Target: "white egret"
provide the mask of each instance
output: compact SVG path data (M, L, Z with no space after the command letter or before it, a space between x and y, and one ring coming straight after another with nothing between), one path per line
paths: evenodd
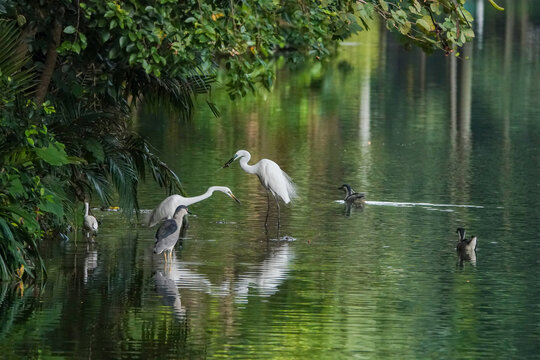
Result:
M171 219L177 207L181 205L188 206L206 199L210 197L216 191L223 192L237 202L240 203L229 188L224 186L212 186L203 194L193 197L185 197L175 194L164 199L151 213L148 220L148 226L152 227L164 219Z
M164 253L165 260L167 263L167 251L172 262L172 251L177 242L182 224L183 218L188 212L186 205L179 205L176 209L173 215L173 219L168 219L160 225L156 233L155 238L154 254L159 254Z
M465 239L465 229L460 227L461 228L457 228L456 233L458 233L458 243L456 247L456 250L458 254L460 261L467 260L476 261L476 252L477 236L473 236L469 239Z
M343 184L342 186L338 188L344 190L345 194L344 202L348 205L363 206L365 202L365 197L366 199L365 193L357 193L351 188L349 184Z
M84 226L83 226L86 231L86 236L90 238L90 233L95 234L97 233L98 229L98 223L95 217L94 216L89 214L89 204L86 200L85 203L85 209L84 222Z
M264 188L267 190L267 200L268 204L265 222L265 226L267 226L270 204L269 193L271 193L275 199L278 211L278 229L280 225L280 209L278 200L278 196L287 205L296 195L296 188L290 177L280 168L278 164L271 160L267 159L262 159L253 165L249 165L248 163L251 157L250 153L245 150L238 150L231 159L224 164L223 168L227 168L234 161L239 159L240 167L249 174L256 174Z

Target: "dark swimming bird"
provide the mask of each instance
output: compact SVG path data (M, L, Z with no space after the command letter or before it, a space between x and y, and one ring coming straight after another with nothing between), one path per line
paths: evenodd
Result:
M161 224L156 233L155 239L156 239L155 245L153 250L154 254L159 254L164 253L165 261L168 262L167 251L172 262L172 251L177 242L182 224L183 218L188 212L187 206L181 205L176 208L172 219L168 219Z
M458 233L458 242L456 248L457 253L460 259L461 260L465 260L476 261L476 252L477 236L473 236L469 239L465 238L465 229L460 227L461 228L457 228L456 233Z
M343 189L345 193L345 197L344 200L348 205L363 206L365 202L365 197L366 199L365 193L357 193L347 184L343 184L342 186L337 189Z

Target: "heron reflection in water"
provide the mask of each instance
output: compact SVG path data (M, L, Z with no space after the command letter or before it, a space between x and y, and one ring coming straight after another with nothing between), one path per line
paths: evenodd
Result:
M182 306L181 300L177 285L173 279L169 277L170 273L165 271L165 275L160 271L156 271L153 277L154 283L156 287L156 292L161 298L162 303L166 306L171 307L173 310L175 317L180 320L185 319L186 315L186 310L184 306Z

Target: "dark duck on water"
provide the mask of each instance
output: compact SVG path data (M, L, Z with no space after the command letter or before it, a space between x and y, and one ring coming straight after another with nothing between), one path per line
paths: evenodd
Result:
M363 206L365 202L365 197L366 199L365 193L358 193L353 190L350 185L346 184L343 184L342 186L338 188L344 190L345 194L344 202L348 205Z
M477 236L472 236L469 239L465 238L465 229L460 227L461 228L457 228L456 233L458 233L458 242L456 248L457 253L461 261L465 260L476 261L476 252Z

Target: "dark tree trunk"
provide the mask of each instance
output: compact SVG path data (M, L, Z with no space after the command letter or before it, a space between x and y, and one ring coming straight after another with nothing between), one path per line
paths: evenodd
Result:
M51 31L51 35L47 52L43 70L37 88L35 99L36 104L40 106L43 102L47 93L49 86L55 67L58 54L57 51L61 41L62 29L61 19L63 19L64 9L60 8L57 13L57 17L54 21Z

